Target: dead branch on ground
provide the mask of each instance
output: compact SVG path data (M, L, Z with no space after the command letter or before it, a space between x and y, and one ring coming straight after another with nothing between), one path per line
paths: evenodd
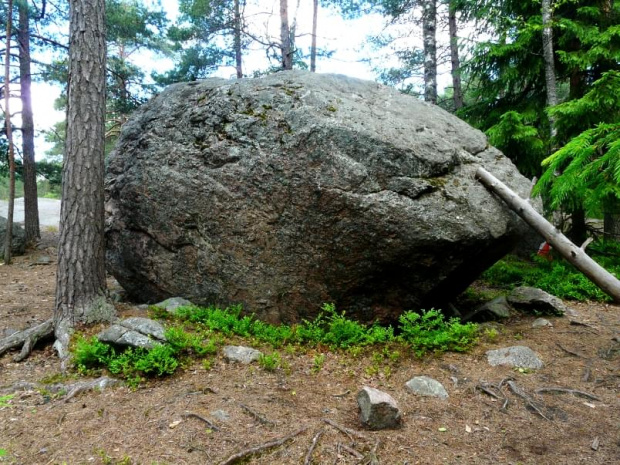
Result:
M576 352L571 350L564 347L559 343L556 342L556 345L562 350L570 355L581 358L586 358L585 356Z
M565 393L570 394L592 400L596 401L600 401L600 399L594 395L586 392L574 389L557 387L549 387L545 388L541 388L534 391L537 393Z
M289 441L297 436L302 434L308 430L305 427L287 436L245 449L231 456L219 464L222 465L231 465L239 462L251 456L271 448L280 446Z
M370 442L370 438L360 432L345 427L338 424L332 420L324 418L323 421L328 424L332 426L348 436L352 439L352 437L356 437Z
M219 431L220 429L210 421L207 419L195 413L190 412L183 415L186 418L195 418L205 423L206 423L209 428L210 429L214 431Z
M324 434L325 430L321 428L316 434L313 438L304 460L304 465L311 465L312 459L312 455L322 435Z
M275 422L272 421L266 418L255 411L248 406L244 404L239 404L241 408L249 414L260 423L263 425L276 426Z
M544 419L550 421L552 420L544 414L541 407L539 403L534 400L527 392L522 389L513 381L508 381L507 385L512 392L519 397L526 403L526 407L528 407Z

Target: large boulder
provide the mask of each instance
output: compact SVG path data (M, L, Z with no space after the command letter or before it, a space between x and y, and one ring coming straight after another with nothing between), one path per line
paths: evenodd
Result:
M26 243L26 234L24 228L19 224L14 222L12 225L12 230L11 251L12 255L22 255L25 253ZM6 233L8 225L8 220L0 215L0 250L3 255L4 251L4 246L6 237Z
M510 250L524 230L524 224L473 177L478 166L483 166L523 196L529 192L530 184L499 151L489 146L485 135L439 108L376 83L335 75L294 72L279 73L258 79L227 80L216 79L172 85L140 109L124 127L118 144L110 157L106 180L106 230L108 267L118 281L137 301L152 302L179 295L197 304L243 303L245 309L268 321L292 321L315 315L323 302L333 302L348 314L362 320L395 319L403 310L442 305L464 290L479 274Z

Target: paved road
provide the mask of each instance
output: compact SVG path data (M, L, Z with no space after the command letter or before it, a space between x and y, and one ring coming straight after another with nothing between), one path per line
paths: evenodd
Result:
M38 198L38 205L40 226L59 226L60 216L60 200L52 199ZM15 223L19 223L24 221L24 198L19 198L15 200L14 219ZM0 215L6 218L8 210L8 202L4 200L0 200Z

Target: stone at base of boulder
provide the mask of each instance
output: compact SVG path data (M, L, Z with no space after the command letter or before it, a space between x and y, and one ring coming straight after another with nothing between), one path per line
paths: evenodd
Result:
M530 369L541 369L544 365L541 359L529 347L523 346L513 346L510 347L487 351L488 363L492 366L504 365L514 367Z
M437 397L441 399L447 399L449 396L446 390L442 384L434 379L426 376L417 376L408 381L405 385L408 390L413 393L418 395L430 397Z
M131 317L114 324L100 332L97 337L99 341L117 345L150 349L166 340L164 327L156 321L140 317Z
M507 300L515 309L531 313L536 312L561 316L565 314L572 316L577 316L577 312L567 306L558 298L540 289L526 286L522 286L514 289L506 298Z
M258 350L242 346L225 346L223 349L223 353L225 358L230 361L243 363L244 364L248 364L253 362L259 360L262 353Z
M399 426L401 422L401 412L396 402L389 394L371 387L366 386L361 389L357 395L357 400L360 410L360 418L363 425L373 430L377 430L395 428Z
M168 312L174 314L176 310L180 307L193 306L194 304L188 300L181 297L173 297L153 305L164 309Z

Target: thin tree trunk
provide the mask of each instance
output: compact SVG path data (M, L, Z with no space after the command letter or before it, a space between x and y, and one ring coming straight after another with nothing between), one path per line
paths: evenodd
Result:
M589 257L582 248L578 247L569 240L532 207L527 200L523 200L514 192L483 168L481 166L476 172L476 176L484 185L495 193L514 211L533 228L567 260L572 264L602 290L613 298L616 302L620 302L620 281Z
M6 133L8 144L9 178L9 192L7 222L7 226L5 239L4 260L6 265L11 264L12 250L12 241L15 191L15 171L14 152L11 121L10 114L10 55L12 27L12 20L13 0L8 0L7 9L6 38L6 44L4 84L5 104L5 115Z
M287 0L280 0L280 8L281 30L280 32L281 38L282 70L292 70L292 48L288 16L288 4Z
M22 145L23 167L26 243L31 244L40 238L40 231L38 209L38 198L36 178L35 152L34 141L34 125L31 92L31 72L29 10L27 0L22 0L18 2L19 18L19 27L18 34L20 78L20 95L22 106Z
M241 30L242 26L241 21L240 4L240 0L234 0L234 48L235 52L236 74L238 79L243 78L241 40Z
M604 241L611 241L620 242L620 203L615 197L610 201L606 202L604 209Z
M313 13L312 34L311 51L311 55L310 72L316 72L316 66L317 44L317 31L318 15L318 11L319 5L318 0L313 0Z
M436 0L424 0L423 5L423 14L422 18L424 55L424 81L425 89L424 94L426 102L437 104L437 56L436 33L437 13Z
M458 45L458 29L455 4L454 0L450 0L449 5L449 29L450 43L451 65L451 71L453 87L453 98L455 110L460 110L463 106L463 96L460 71L460 63Z
M104 177L106 54L104 0L70 0L69 75L67 98L67 122L64 164L56 295L54 317L56 341L55 347L63 361L68 355L67 350L70 336L77 322L89 323L108 320L113 316L113 308L105 302L104 225Z
M554 61L553 35L552 24L551 0L542 0L543 44L543 52L545 72L545 79L547 95L547 105L550 107L557 105L558 101L556 83L556 77ZM555 127L555 121L550 116L550 132L552 139L557 135L557 131Z

